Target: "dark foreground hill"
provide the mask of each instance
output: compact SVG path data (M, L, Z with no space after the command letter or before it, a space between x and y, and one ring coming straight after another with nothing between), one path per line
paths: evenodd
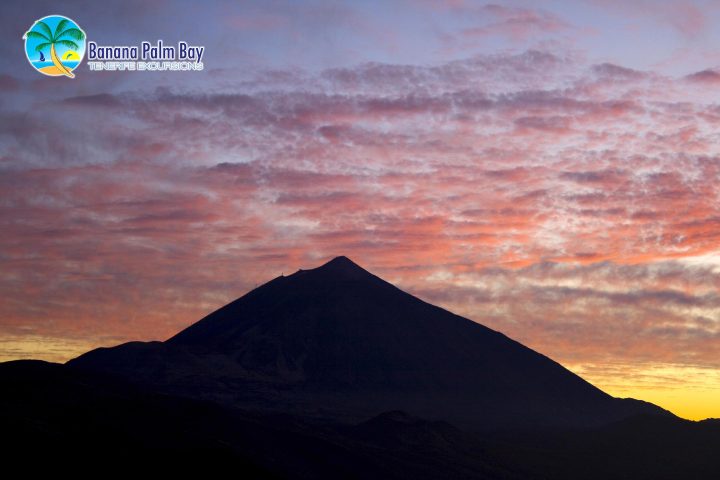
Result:
M74 367L126 377L156 391L258 411L288 413L321 420L354 422L396 409L429 420L450 422L466 430L488 430L511 427L524 428L552 426L598 426L640 414L671 415L656 406L639 401L614 399L552 360L488 328L417 299L359 267L345 257L339 257L318 268L276 278L204 318L165 342L133 343L92 351L70 362Z
M152 392L120 378L63 365L32 361L0 363L0 384L4 385L0 403L1 452L6 471L34 472L47 471L57 475L85 473L161 472L165 475L199 473L203 478L230 475L236 478L347 479L609 479L719 479L720 426L715 422L690 422L667 416L641 415L599 427L585 428L540 428L469 433L443 421L427 421L399 411L387 412L354 424L319 423L311 419L282 414L270 415Z

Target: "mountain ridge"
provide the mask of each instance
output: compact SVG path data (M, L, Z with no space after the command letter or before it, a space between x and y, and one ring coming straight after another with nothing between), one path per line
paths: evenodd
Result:
M215 311L164 342L143 344L133 343L92 351L69 362L72 366L120 374L173 393L206 398L246 408L310 411L321 417L361 419L386 411L401 410L427 419L448 421L475 429L536 425L594 425L622 419L637 413L671 414L653 405L638 401L614 399L551 359L490 328L416 298L341 256L318 267L275 278Z

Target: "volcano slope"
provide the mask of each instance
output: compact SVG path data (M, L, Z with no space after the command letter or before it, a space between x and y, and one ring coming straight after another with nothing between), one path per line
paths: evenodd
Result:
M136 342L91 351L69 362L72 367L124 377L159 392L215 402L225 405L260 411L286 413L336 421L360 421L387 411L397 410L433 421L446 421L470 431L512 428L599 426L640 414L672 415L658 407L638 400L613 398L555 362L496 331L418 299L361 268L346 257L338 257L317 268L275 278L192 325L165 342Z

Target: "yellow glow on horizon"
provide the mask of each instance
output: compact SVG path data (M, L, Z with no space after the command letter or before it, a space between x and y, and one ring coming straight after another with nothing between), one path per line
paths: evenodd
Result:
M602 390L613 396L622 398L629 397L647 401L666 409L678 416L690 420L701 420L709 418L720 418L720 370L714 369L680 365L643 365L637 366L622 364L612 364L608 366L576 364L566 366L571 370Z
M637 365L610 363L606 364L568 364L564 366L612 396L624 398L629 397L647 401L669 410L680 417L692 420L700 420L708 418L720 418L720 370L680 365ZM0 362L22 359L35 359L62 363L95 348L115 345L122 342L112 340L91 342L81 340L32 335L2 335L0 339Z
M101 346L110 346L120 342L90 342L82 340L51 337L36 335L1 335L0 340L0 362L24 359L42 360L52 362L63 363L88 351Z

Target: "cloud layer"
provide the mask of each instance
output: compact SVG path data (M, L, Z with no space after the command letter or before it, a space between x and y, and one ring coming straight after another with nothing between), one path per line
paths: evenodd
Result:
M317 69L287 68L213 69L200 83L86 74L74 84L31 82L9 74L0 75L0 86L14 94L0 104L0 331L11 357L28 344L20 338L58 339L52 359L77 354L73 345L102 344L135 339L163 339L251 288L283 273L314 266L341 253L411 292L501 331L608 385L631 385L640 370L660 364L695 372L720 369L720 204L719 111L715 98L718 74L711 68L676 77L604 62L594 63L572 50L546 47L422 64L366 63ZM488 5L460 12L483 17L473 29L463 28L440 43L448 48L476 37L501 37L520 43L543 33L576 35L579 28L553 12ZM256 22L233 20L234 29L275 28L288 20L266 15ZM676 18L678 32L689 32L698 18L689 10ZM368 26L359 20L351 27L360 31ZM42 109L33 99L42 94Z

